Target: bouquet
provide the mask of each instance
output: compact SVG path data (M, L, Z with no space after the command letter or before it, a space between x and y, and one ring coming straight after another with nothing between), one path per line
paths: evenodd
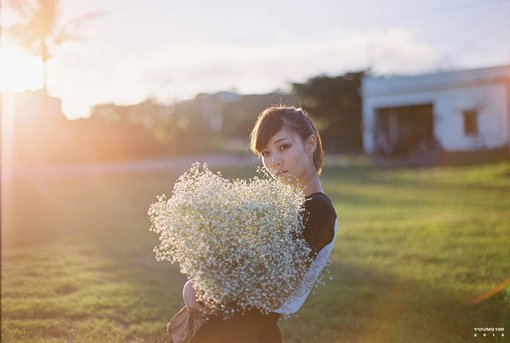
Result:
M257 177L247 180L228 180L219 173L212 173L206 165L194 164L175 184L170 198L162 195L150 206L149 215L152 223L151 230L159 234L160 245L154 248L157 259L178 262L181 272L193 280L198 300L207 303L211 311L226 314L255 308L264 313L277 309L284 301L294 294L310 262L310 249L302 236L304 194L298 187L282 183L267 176Z

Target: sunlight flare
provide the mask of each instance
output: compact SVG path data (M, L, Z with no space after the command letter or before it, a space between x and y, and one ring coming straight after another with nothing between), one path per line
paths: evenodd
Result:
M11 48L0 49L0 91L5 93L8 92L21 92L27 90L37 90L43 88L44 82L44 66L40 59L25 52L19 49Z

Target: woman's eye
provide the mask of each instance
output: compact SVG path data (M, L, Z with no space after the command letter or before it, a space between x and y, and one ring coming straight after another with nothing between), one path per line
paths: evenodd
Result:
M290 145L286 144L282 144L284 145L281 145L279 149L282 151L287 149L287 147L288 149Z
M261 154L262 157L266 157L270 154L269 153L268 151L265 151L261 152Z

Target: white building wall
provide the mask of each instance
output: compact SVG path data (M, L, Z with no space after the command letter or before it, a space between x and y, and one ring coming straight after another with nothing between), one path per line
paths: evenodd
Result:
M363 108L363 144L365 152L372 154L375 150L374 133L377 108L397 107L424 104L432 104L434 113L434 135L439 144L447 151L468 151L495 148L510 144L510 66L442 73L407 77L367 78L363 80L362 86ZM469 136L464 133L463 110L477 110L479 135Z
M466 151L487 149L500 147L508 143L509 132L506 87L503 83L474 87L451 89L437 92L434 103L435 137L446 151ZM464 131L463 114L467 110L478 110L478 135L466 135Z

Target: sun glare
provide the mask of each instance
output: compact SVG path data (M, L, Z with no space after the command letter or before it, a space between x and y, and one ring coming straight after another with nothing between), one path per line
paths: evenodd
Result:
M37 58L18 49L0 49L0 92L21 92L27 90L37 90L43 88L43 80L44 70L42 62Z

